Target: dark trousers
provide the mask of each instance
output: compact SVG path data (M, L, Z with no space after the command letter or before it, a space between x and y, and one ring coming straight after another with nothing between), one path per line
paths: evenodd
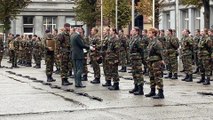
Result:
M82 85L81 78L81 77L83 70L83 59L79 59L78 61L78 59L74 59L73 62L74 69L75 81L75 85L78 85L76 86L81 85Z

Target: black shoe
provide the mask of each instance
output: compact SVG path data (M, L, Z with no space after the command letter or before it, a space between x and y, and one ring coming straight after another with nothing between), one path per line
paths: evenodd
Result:
M143 86L144 85L138 85L138 90L134 92L134 95L144 95Z
M121 70L118 71L120 72L127 72L127 68L124 66L122 66Z
M87 86L83 85L75 85L76 88L85 88Z
M184 68L183 70L179 71L181 72L185 72Z
M201 74L201 78L198 82L197 80L197 83L204 83L205 81L205 74Z
M195 69L197 70L192 73L195 74L199 73L200 69L199 71L199 67L198 67Z
M88 81L87 75L83 75L82 80L83 81Z
M207 78L203 84L204 85L210 85L210 77L207 77Z
M151 88L151 89L150 93L149 93L144 96L148 97L151 97L156 95L155 90L155 88Z
M184 79L182 79L182 81L186 81L189 77L189 75L187 73Z
M70 83L67 78L62 78L62 86L66 86L71 85L74 83Z
M54 71L55 74L59 74L60 72L60 70L58 69Z
M188 79L184 80L187 82L193 82L192 74L190 74Z
M111 81L112 80L106 80L106 83L101 85L104 87L107 87L112 86Z
M14 68L21 68L19 66L15 65Z
M90 81L90 83L95 84L100 84L100 78L96 78L92 81Z
M152 97L154 99L164 99L164 96L162 88L161 90L160 88L158 94Z
M119 83L117 83L119 82L115 83L107 89L111 90L119 90Z
M172 73L169 73L167 77L164 78L170 79L168 78L172 78Z
M178 77L177 73L174 73L173 77L171 79L175 80L179 78Z
M55 82L56 80L52 78L53 77L48 75L47 78L47 82Z
M136 84L134 84L134 88L133 89L129 91L129 93L133 93L137 91L138 91L138 85Z

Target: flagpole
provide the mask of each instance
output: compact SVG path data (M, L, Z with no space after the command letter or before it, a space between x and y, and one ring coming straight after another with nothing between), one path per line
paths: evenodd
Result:
M136 0L132 0L132 28L136 27L135 26L134 23L135 19L134 21L135 17L134 19L135 15L134 17L135 11L134 5L135 1Z

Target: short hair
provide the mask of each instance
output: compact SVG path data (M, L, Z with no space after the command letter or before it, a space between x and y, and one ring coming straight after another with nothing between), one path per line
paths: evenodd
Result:
M165 32L164 29L159 30L164 33Z
M139 33L140 32L140 28L138 27L134 27L135 31L137 31Z
M65 22L64 27L69 27L72 26L68 23L66 23Z
M55 32L58 33L58 29L54 29Z
M196 29L196 32L200 33L200 29Z
M33 37L37 37L37 35L33 35Z
M147 33L147 29L142 30L146 33Z
M97 33L98 33L98 29L94 27L92 29Z
M51 30L47 29L46 28L45 33L49 33L50 31Z
M190 33L189 29L185 29L185 30L189 35Z
M155 28L150 28L148 31L152 32L155 36L157 36L158 32Z
M168 29L168 31L172 34L173 34L173 30L172 29Z
M114 33L117 34L117 32L116 28L111 28Z

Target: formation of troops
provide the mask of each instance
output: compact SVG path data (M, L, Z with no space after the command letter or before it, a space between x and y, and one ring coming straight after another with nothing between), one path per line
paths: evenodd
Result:
M144 95L143 86L144 86L144 75L148 75L150 79L150 93L145 94L146 97L151 97L155 99L164 99L163 84L163 79L164 71L167 69L168 73L165 78L176 80L178 79L178 62L183 62L183 69L179 72L184 72L185 76L181 81L193 82L193 74L201 74L201 79L196 83L201 83L204 85L210 85L210 77L212 76L213 64L213 29L196 30L195 35L191 35L189 29L184 29L182 32L182 38L179 40L176 36L175 30L169 29L165 31L152 28L147 30L145 29L141 31L138 27L133 28L128 36L124 35L124 31L122 30L117 31L115 28L105 27L103 31L103 37L102 41L99 32L97 28L92 28L89 37L85 36L83 28L71 28L69 24L66 23L63 28L58 31L56 29L51 32L50 30L46 30L42 39L36 35L17 35L9 34L7 39L9 54L9 61L12 65L11 68L18 68L21 66L32 67L32 60L36 64L33 67L37 69L41 68L41 61L43 57L45 57L47 81L52 82L56 81L52 76L53 73L60 74L62 83L63 86L72 85L68 80L69 77L73 77L73 68L71 55L72 51L71 52L72 45L70 41L72 34L76 33L80 34L84 44L89 45L96 49L94 51L86 50L84 52L84 65L82 77L82 81L87 81L88 67L87 69L88 63L92 66L94 74L94 80L90 81L93 84L100 84L101 80L101 73L100 64L102 64L105 78L105 83L102 84L103 87L108 87L109 90L119 90L119 72L127 72L127 67L131 68L130 74L131 72L134 82L133 89L128 92L135 95ZM5 47L4 49L2 36L0 36L0 64L2 59ZM118 70L118 66L122 66L120 70ZM55 65L56 70L54 72L53 69ZM194 66L197 68L193 71ZM181 61L177 61L179 57ZM159 92L156 94L156 89Z

